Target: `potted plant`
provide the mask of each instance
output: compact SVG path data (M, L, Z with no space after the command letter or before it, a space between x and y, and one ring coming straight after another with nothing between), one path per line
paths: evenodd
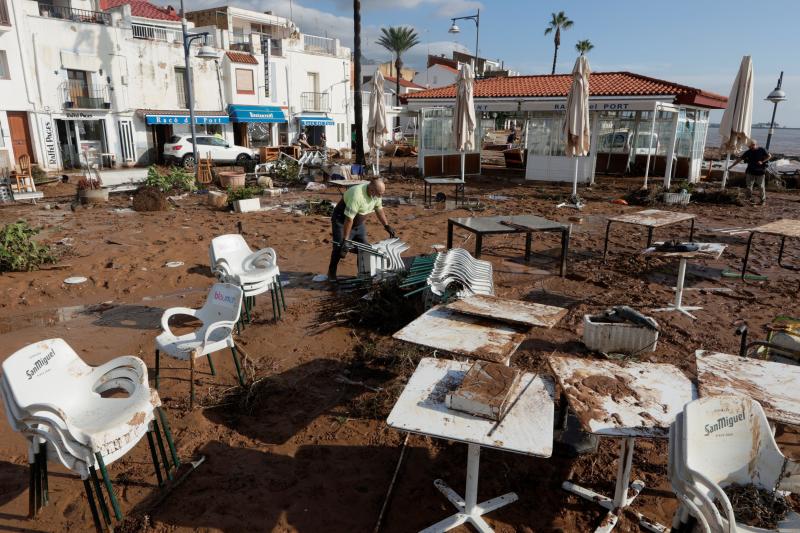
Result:
M77 184L78 192L78 196L82 204L107 203L109 194L108 189L102 187L102 182L99 177L83 176Z
M262 189L255 187L244 187L235 189L229 186L227 193L228 202L236 212L243 213L257 211L261 208L259 195L262 193Z

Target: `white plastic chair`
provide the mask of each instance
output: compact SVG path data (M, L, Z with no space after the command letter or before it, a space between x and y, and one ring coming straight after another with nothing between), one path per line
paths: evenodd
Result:
M47 502L47 461L58 461L82 477L96 527L101 529L89 478L93 481L105 522L110 524L110 518L95 467L99 468L116 518L121 521L122 515L106 467L125 454L147 435L158 480L162 484L161 470L155 452L153 434L157 437L167 477L171 479L170 467L158 425L161 421L175 468L180 464L158 394L149 388L144 361L132 356L119 357L97 367L88 366L63 339L51 339L27 346L11 355L3 364L0 391L10 425L29 440L29 461L31 468L31 515ZM128 397L104 397L103 394L118 389L124 391Z
M684 410L680 456L676 462L679 482L689 487L687 491L699 505L699 520L705 521L710 531L725 533L769 531L736 523L730 502L722 488L734 483L743 485L752 484L762 489L796 492L800 489L800 464L785 458L776 444L764 411L758 402L742 396L715 396L703 398L687 404ZM778 525L777 532L800 531L800 515L792 513ZM716 498L724 512L719 514L713 502Z
M243 237L238 234L228 234L216 237L212 240L209 250L211 267L212 271L220 281L239 285L244 292L246 321L250 321L250 312L256 296L269 291L272 299L273 313L276 320L280 318L282 310L287 310L280 281L280 273L277 263L277 256L273 248L265 248L256 252L252 251Z
M204 305L199 309L180 307L167 309L162 316L161 321L162 332L155 340L156 349L155 386L158 390L160 373L160 354L163 352L177 359L190 361L190 403L193 408L194 401L194 359L206 355L212 375L216 375L211 357L212 353L226 348L230 348L236 368L240 385L244 385L239 361L232 333L241 313L243 291L239 286L227 283L217 283L211 287ZM180 315L193 317L202 322L200 329L178 336L170 330L169 319Z

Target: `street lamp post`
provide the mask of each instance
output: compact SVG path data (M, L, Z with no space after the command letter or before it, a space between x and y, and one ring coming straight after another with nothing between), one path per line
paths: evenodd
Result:
M775 119L777 107L778 103L786 100L786 93L780 88L782 87L783 71L781 71L776 88L764 99L771 102L774 104L772 116L765 146L765 150L769 150L770 145L774 131Z
M206 39L209 32L195 33L188 33L187 22L185 15L184 2L185 1L181 0L180 7L182 31L182 35L185 63L184 73L188 104L190 116L190 128L193 151L195 177L197 180L199 169L198 160L198 152L196 138L196 127L193 88L193 78L190 57L190 48L193 41L201 38L205 41L195 56L201 59L218 59L219 55L214 48L206 44Z
M475 53L473 65L476 75L478 75L477 69L478 61L479 39L480 10L478 9L475 15L456 17L451 19L452 23L448 31L452 34L456 34L460 33L460 29L456 22L458 20L473 20L476 25L476 38Z

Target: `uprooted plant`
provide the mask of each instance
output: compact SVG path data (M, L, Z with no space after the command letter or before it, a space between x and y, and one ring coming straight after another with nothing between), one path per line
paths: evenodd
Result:
M0 230L0 271L29 271L37 269L42 265L48 263L55 263L56 259L47 245L40 244L34 240L34 236L38 234L39 230L29 226L27 222L21 220L14 223L8 224Z
M195 179L194 175L179 167L171 167L167 170L154 166L148 168L147 177L143 184L146 187L154 187L165 193L172 191L183 191L190 192L196 189Z

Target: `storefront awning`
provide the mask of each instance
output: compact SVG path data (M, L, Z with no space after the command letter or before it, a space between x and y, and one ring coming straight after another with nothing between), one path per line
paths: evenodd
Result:
M190 124L190 117L188 113L184 114L181 112L174 114L168 112L162 113L144 113L146 125L155 125ZM226 124L230 122L228 115L208 114L204 114L200 112L195 115L195 124Z
M229 105L228 111L232 122L278 123L288 122L282 108L275 106L259 106L237 105Z
M326 117L315 117L311 116L305 117L298 117L299 122L301 126L329 126L336 125L332 118Z

